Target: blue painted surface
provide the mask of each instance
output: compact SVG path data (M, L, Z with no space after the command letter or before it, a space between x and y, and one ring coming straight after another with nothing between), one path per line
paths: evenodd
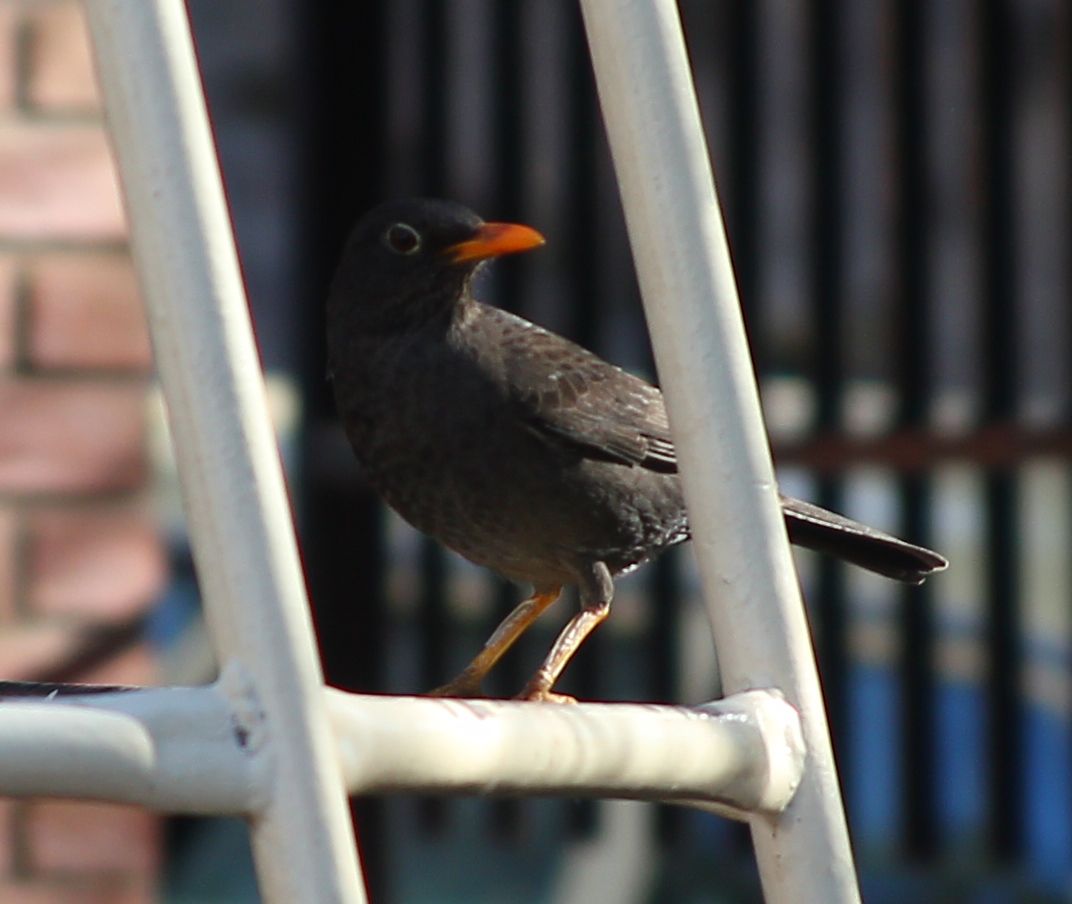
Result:
M850 715L852 728L851 759L843 767L850 824L857 844L866 848L885 847L896 834L902 818L901 797L898 784L900 772L899 752L902 746L901 724L896 715L900 709L900 688L887 671L857 664L851 670Z

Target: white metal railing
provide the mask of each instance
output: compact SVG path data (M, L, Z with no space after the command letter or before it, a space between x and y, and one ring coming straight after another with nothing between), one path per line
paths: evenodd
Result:
M236 712L256 711L264 720L272 792L252 817L251 836L261 881L281 901L360 901L365 898L357 877L354 836L320 689L322 680L277 449L269 420L260 368L184 3L179 0L85 0L108 126L122 184L134 255L147 309L155 362L162 384L196 565L217 661L227 666L226 691Z
M344 794L399 790L451 793L560 793L677 800L750 819L766 896L770 902L850 902L859 900L810 645L784 533L730 266L675 6L671 0L581 0L659 368L668 401L724 683L733 695L696 708L611 704L555 705L347 695L322 686L281 475L182 0L85 0L183 485L195 556L222 677L208 688L135 689L5 701L0 708L0 793L127 801L170 811L247 814L261 889L266 902L359 902L364 900ZM0 686L0 697L33 689Z
M808 758L802 784L788 812L781 819L752 821L752 832L765 894L769 902L852 902L860 899L808 626L789 548L734 278L677 9L673 0L580 0L658 370L667 405L724 689L731 692L752 687L778 687L801 713Z
M747 812L774 814L785 808L798 786L805 751L796 712L778 693L754 690L696 708L621 703L534 707L520 702L356 695L325 688L324 703L334 739L334 754L350 794L405 792L569 795L683 801L740 817ZM171 812L194 814L257 814L277 792L269 724L256 706L236 710L227 675L211 687L136 689L65 695L51 700L8 696L0 710L0 788L12 796L48 795L138 804Z

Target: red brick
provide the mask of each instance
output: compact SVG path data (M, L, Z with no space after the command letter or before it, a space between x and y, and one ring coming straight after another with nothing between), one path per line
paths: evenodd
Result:
M11 800L0 799L0 878L12 872L14 859L14 821L16 817L16 803ZM4 897L0 896L0 900L6 900ZM0 881L0 889L2 889L2 881Z
M160 679L157 657L148 643L140 643L113 657L107 662L94 667L76 676L77 683L146 686L159 685Z
M125 226L116 178L103 128L95 125L48 125L9 122L0 125L0 235L19 239L120 240L125 236Z
M112 804L62 801L40 801L26 807L24 828L30 869L53 873L134 872L152 876L160 865L160 819L152 814L137 808Z
M69 660L84 643L84 629L68 624L38 622L34 623L6 626L0 625L0 677L6 680L30 681L39 680L52 674L56 666Z
M17 59L16 54L16 32L18 25L18 9L11 4L0 0L0 111L14 105L16 93Z
M91 382L52 381L28 379L0 379L0 491L19 493L60 492L90 492L137 488L144 481L146 474L144 431L145 389L137 385Z
M33 512L26 519L27 579L27 597L32 610L43 615L74 614L120 621L136 616L154 602L166 580L166 562L155 524L146 514L132 510L91 510L60 508Z
M0 625L15 618L17 605L16 526L16 513L8 507L0 507Z
M0 625L0 675L3 679L23 681L38 680L57 662L69 657L78 646L80 634L79 629L71 625L36 622L13 625Z
M62 667L64 680L72 680L80 683L101 684L156 685L160 679L156 659L148 644L138 644L116 655L108 661L75 675L67 674L68 663L79 657L86 648L95 646L102 625L87 622L75 623L54 620L46 621L39 620L0 627L0 679L21 681L54 680L57 670Z
M108 877L98 881L73 883L67 878L55 881L37 879L0 881L0 901L4 904L156 904L158 897L151 883L143 879L131 881L123 877Z
M92 110L99 106L87 27L79 2L69 2L52 4L30 11L27 16L26 32L28 45L27 64L27 98L32 105L49 111Z
M17 265L13 256L0 254L0 370L9 369L15 364L17 345Z
M29 316L29 358L32 364L41 367L147 369L151 366L151 350L133 264L125 254L50 254L31 260L27 269Z

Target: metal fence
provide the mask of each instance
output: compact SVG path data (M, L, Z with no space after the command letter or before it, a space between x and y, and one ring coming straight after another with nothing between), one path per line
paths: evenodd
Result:
M756 361L783 479L793 490L941 549L954 561L950 572L920 589L893 590L827 561L801 561L850 815L867 885L885 895L922 863L933 870L920 900L959 900L985 886L1064 899L1072 824L1069 659L1070 452L1072 149L1072 8L1058 2L686 2L681 4ZM301 12L303 81L299 86L307 204L301 226L308 298L321 298L345 230L354 215L384 197L426 194L457 198L493 218L530 222L551 238L541 255L504 264L482 287L485 297L566 334L628 368L651 374L648 346L578 12L570 1L394 0L359 4L306 4ZM300 496L305 556L328 679L342 687L410 692L442 683L512 603L515 591L460 564L383 513L348 457L323 377L319 305L309 302L304 391L308 415ZM622 587L614 616L579 658L563 687L592 699L697 699L715 689L709 652L689 642L694 580L686 557L671 554ZM392 880L392 826L418 827L435 840L459 835L456 804L359 803L369 878L384 892ZM594 806L496 803L478 811L483 837L522 841L538 823L588 838L604 829ZM733 831L667 810L652 825L652 838L680 853L696 836ZM544 634L526 642L504 665L492 690L505 695L519 688Z

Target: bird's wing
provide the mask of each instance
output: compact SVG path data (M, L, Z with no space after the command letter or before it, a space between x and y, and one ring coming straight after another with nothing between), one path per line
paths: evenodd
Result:
M536 328L529 328L522 339L504 351L509 394L516 411L527 427L546 441L563 444L588 457L642 467L664 473L677 472L677 460L661 392L653 386L555 334Z

